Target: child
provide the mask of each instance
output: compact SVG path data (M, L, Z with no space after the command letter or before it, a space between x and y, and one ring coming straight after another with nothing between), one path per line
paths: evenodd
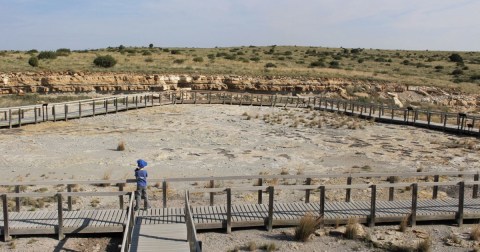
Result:
M147 162L141 159L140 159L136 161L138 166L135 170L135 175L137 183L137 189L135 192L136 205L134 209L135 211L139 209L140 203L141 198L144 198L144 209L146 210L152 207L150 205L149 203L146 188L147 190L147 180L148 174L146 170L144 169L147 165Z

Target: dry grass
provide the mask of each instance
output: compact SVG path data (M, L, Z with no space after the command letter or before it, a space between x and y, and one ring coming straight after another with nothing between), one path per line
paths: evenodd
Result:
M122 141L117 145L117 149L115 150L120 151L124 151L126 148L125 143L126 142Z
M321 223L321 219L314 216L310 213L306 213L300 220L300 222L295 229L294 234L294 236L295 240L304 242L308 241L308 240L313 233L314 233Z
M415 251L422 252L428 252L432 251L432 240L430 236L427 237L418 243Z
M475 225L475 227L473 227L471 232L470 235L470 239L476 241L480 241L480 224L476 224L478 225Z
M401 232L406 232L407 228L408 228L408 224L410 219L410 215L408 215L404 217L401 222L399 226L399 229L397 229Z
M281 169L280 175L289 175L289 169L285 167Z
M109 169L108 170L104 172L102 179L103 180L109 180L111 179L111 175L112 171L113 170ZM99 186L103 187L107 187L110 186L110 183L101 183L103 184L99 184Z
M357 219L351 218L350 220L349 218L347 225L346 224L345 238L350 239L357 239L359 236L359 232L361 231L359 228Z
M93 199L92 199L90 203L90 204L92 207L96 207L99 206L100 202L101 201L97 198Z
M257 246L255 242L253 241L251 241L249 242L247 247L249 251L255 251L257 250Z

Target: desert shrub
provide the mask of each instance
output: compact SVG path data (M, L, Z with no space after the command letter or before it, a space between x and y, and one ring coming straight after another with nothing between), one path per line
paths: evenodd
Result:
M265 64L265 68L276 68L277 66L273 63L270 62Z
M57 56L56 52L50 51L43 51L39 53L37 57L39 58L37 59L56 59L57 57Z
M422 241L418 243L415 251L422 252L428 252L432 251L432 240L430 236L428 236Z
M251 57L250 60L256 62L260 61L261 59L258 57Z
M457 53L454 53L449 56L449 60L453 62L463 62L463 58Z
M145 56L149 56L153 54L149 51L145 51L147 50L143 51L142 55Z
M194 60L192 61L197 62L203 62L204 61L203 57L196 57L192 59Z
M109 68L115 66L117 62L111 55L107 55L103 56L98 56L94 59L93 63L97 66L100 67Z
M480 241L480 224L477 224L472 230L470 234L470 239L476 241Z
M38 58L34 56L33 56L28 60L28 64L33 67L38 67L39 63Z
M346 227L345 234L345 238L350 239L357 239L359 235L360 230L358 224L358 220L356 219L349 219L347 224Z
M125 48L125 46L121 45L117 48L120 50L124 50Z
M125 148L125 143L126 142L122 141L117 145L117 151L123 151L127 148Z
M170 53L175 55L180 54L181 54L181 51L179 50L170 50Z
M364 62L364 59L362 58L358 59L357 62L361 64L362 63Z
M183 64L185 61L185 59L175 59L173 62L173 63L178 64Z
M399 229L397 229L401 232L405 232L407 230L408 224L410 217L410 215L408 215L404 217L401 222L399 226Z
M307 213L300 219L300 223L298 225L295 229L294 236L295 240L304 242L308 240L310 236L314 233L320 224L321 220L319 218L315 218L311 213Z
M463 70L459 69L456 69L452 71L452 75L462 75L463 74Z
M38 50L34 49L30 49L32 50L27 51L27 54L34 54L38 53Z
M151 43L150 45L149 43L149 48L152 49L154 45Z
M337 61L332 61L329 63L329 67L332 68L340 68L340 63Z
M149 62L154 62L154 59L150 57L149 57L145 59L145 62L151 63Z
M324 62L320 60L310 63L310 66L313 67L324 67L326 66Z
M215 54L208 54L207 57L211 60L215 58Z
M438 65L434 67L436 70L440 70L444 69L444 66Z
M57 57L58 56L66 56L70 55L71 51L70 49L66 48L60 48L56 50Z
M236 55L234 54L227 54L225 57L224 55L224 59L231 60L235 60L236 59Z

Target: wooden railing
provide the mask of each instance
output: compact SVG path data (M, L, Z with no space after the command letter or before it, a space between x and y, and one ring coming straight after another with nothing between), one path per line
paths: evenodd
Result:
M255 191L259 190L266 191L269 197L268 204L268 216L265 220L267 230L271 231L273 227L274 206L275 202L275 190L293 190L318 191L319 195L319 210L318 215L322 220L325 215L326 191L334 189L370 189L370 212L367 218L367 222L370 227L375 226L376 220L376 213L377 193L378 189L389 188L409 187L411 192L411 211L409 215L409 222L411 226L416 226L417 213L418 187L456 186L458 191L458 198L457 211L455 216L455 220L458 225L462 225L464 217L465 191L465 186L468 185L478 186L480 183L479 181L462 181L458 182L433 182L411 183L398 183L393 185L386 183L375 184L369 185L365 184L349 185L296 185L274 186L233 187L193 189L187 191L191 194L196 193L226 193L226 232L231 234L232 222L232 192ZM325 222L324 220L321 222L322 226Z
M4 240L6 241L10 239L9 228L9 219L8 198L14 197L16 199L28 197L52 197L57 199L58 222L56 234L57 233L60 240L64 238L63 225L63 200L65 196L70 197L106 196L119 196L130 195L131 201L133 197L132 192L61 192L59 193L6 193L1 195L2 199L3 211L3 219L4 225L3 232Z
M355 181L360 178L367 178L384 179L390 183L389 194L389 201L394 200L394 185L399 178L418 178L432 177L434 182L439 182L441 176L447 176L455 180L468 180L479 181L479 171L446 171L444 172L416 172L394 173L343 173L288 175L260 175L238 176L202 177L149 179L149 184L161 183L162 199L164 209L168 206L168 188L173 183L198 182L206 181L209 185L206 187L214 188L221 184L222 181L238 181L242 182L249 181L255 181L256 185L263 186L267 180L279 179L293 179L302 180L306 185L310 185L314 179L335 178L344 178L347 185L355 184ZM62 185L66 186L67 192L71 192L74 185L115 185L119 191L123 191L126 184L132 184L136 183L136 179L125 179L123 180L91 180L37 181L3 182L0 186L14 187L15 195L19 193L22 186L54 185L52 186ZM351 196L351 190L345 187L345 201L349 203ZM473 193L472 197L477 198L479 188L477 184L473 184ZM15 211L20 211L20 197L15 197ZM72 210L72 196L66 195L69 210ZM213 205L215 201L215 192L210 192L210 205ZM438 194L438 186L433 186L433 198L436 199ZM310 192L308 189L305 194L305 202L309 203L310 197ZM123 209L124 205L123 197L119 196L119 207ZM262 203L263 199L261 190L258 191L258 202Z
M118 112L127 110L171 104L215 104L246 105L282 107L311 108L353 115L381 122L390 123L405 124L437 130L480 136L480 129L478 125L479 116L460 112L452 113L413 108L414 107L400 108L396 106L330 98L321 96L309 97L287 96L275 95L225 92L219 91L165 91L165 92L116 96L69 102L49 104L41 104L28 106L5 108L0 108L0 127L6 127L21 126L26 123L36 123L47 121L65 120Z
M128 252L131 244L133 231L136 221L135 222L134 204L134 200L133 193L131 193L130 196L128 211L127 216L126 225L124 229L122 243L120 246L121 251L126 252Z
M198 240L196 232L195 226L192 215L189 200L189 196L187 190L185 193L185 219L187 230L187 240L189 244L190 250L192 252L201 252L202 250L202 242Z

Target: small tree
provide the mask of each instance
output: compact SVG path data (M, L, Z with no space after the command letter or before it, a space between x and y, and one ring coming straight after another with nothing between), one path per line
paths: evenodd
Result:
M459 54L455 53L451 54L449 57L450 61L459 63L463 63L463 59Z
M125 48L125 46L121 45L117 48L120 50L124 50Z
M39 64L38 59L36 56L33 56L29 59L28 64L31 65L33 67L38 67Z
M277 66L273 63L270 62L265 64L265 68L276 68Z
M39 53L37 57L39 58L37 59L56 59L57 57L57 56L56 52L50 51L43 51Z
M59 48L61 49L57 49L56 52L57 56L68 56L71 52L71 50L67 48Z
M149 43L149 48L152 49L154 45L151 43L150 45Z
M98 56L94 59L93 63L97 66L107 68L113 67L117 62L111 55L106 55L104 56Z

